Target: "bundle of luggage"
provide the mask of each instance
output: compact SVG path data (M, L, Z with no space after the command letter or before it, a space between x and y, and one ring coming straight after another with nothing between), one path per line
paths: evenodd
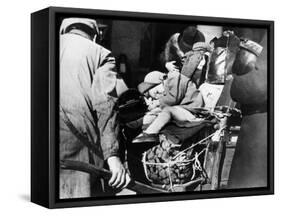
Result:
M145 152L144 152L142 161L147 179L154 184L169 185L179 184L183 184L191 180L195 175L193 168L193 159L194 153L192 148L190 150L181 154L180 146L175 146L173 143L166 139L165 135L160 135L160 140L161 140L160 144L153 147Z

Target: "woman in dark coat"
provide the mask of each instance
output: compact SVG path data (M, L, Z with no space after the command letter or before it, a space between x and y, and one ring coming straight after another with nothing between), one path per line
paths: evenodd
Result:
M267 127L268 129L267 120L267 35L261 30L257 30L254 35L261 35L262 40L259 41L261 45L248 41L242 42L240 46L240 50L233 65L233 71L234 77L231 88L231 97L236 101L240 103L243 117L242 120L241 128L233 161L230 173L228 188L235 188L262 187L267 186L267 171L268 167L267 160Z

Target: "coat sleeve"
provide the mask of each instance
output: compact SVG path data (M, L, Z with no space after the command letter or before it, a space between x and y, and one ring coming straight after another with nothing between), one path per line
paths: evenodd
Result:
M184 54L180 49L178 45L178 41L179 33L175 33L170 37L165 46L164 55L163 63L165 66L165 63L172 61L176 61L176 65L181 68L182 66L182 58L184 55Z
M97 118L98 128L100 136L100 141L103 154L105 160L112 156L118 156L119 152L119 144L117 138L118 130L118 126L116 121L116 117L117 113L114 109L115 103L117 99L112 92L114 92L116 87L115 59L110 52L102 47L100 47L100 55L99 64L94 74L92 86L92 100L93 108L97 114Z
M254 70L250 72L247 74L239 76L240 75L234 75L234 79L232 83L231 90L231 95L232 99L242 104L261 104L266 102L267 100L267 73L268 72L255 69Z
M119 156L119 143L117 139L118 129L118 125L116 120L117 114L114 109L114 105L116 100L112 97L109 96L106 101L105 103L99 105L96 109L97 110L98 126L100 135L101 149L102 147L103 156L105 160L112 156Z

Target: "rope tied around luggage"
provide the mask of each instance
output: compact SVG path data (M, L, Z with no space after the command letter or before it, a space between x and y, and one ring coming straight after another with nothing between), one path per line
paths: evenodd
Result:
M204 175L204 169L201 163L199 158L208 148L211 141L206 142L214 137L214 136L222 134L222 131L227 127L222 127L213 133L197 142L186 148L176 153L173 157L169 157L166 161L153 162L149 161L148 153L150 152L146 151L143 154L142 161L145 175L148 181L155 183L156 178L153 174L153 172L159 172L159 178L166 178L162 181L166 182L161 186L164 188L169 185L169 189L167 190L174 191L174 186L179 186L183 184L189 182L185 180L187 179L191 181L197 176L196 173L198 170L206 180L207 175ZM199 145L206 145L200 152L196 152L192 154L192 158L190 158L190 152L194 150L194 148ZM192 172L188 171L192 169Z

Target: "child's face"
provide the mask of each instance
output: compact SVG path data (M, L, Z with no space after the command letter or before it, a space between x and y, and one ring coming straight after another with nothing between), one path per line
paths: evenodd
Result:
M164 86L162 82L161 84L160 84L149 90L149 92L148 92L150 97L154 99L159 99L162 95L163 97L164 91Z

